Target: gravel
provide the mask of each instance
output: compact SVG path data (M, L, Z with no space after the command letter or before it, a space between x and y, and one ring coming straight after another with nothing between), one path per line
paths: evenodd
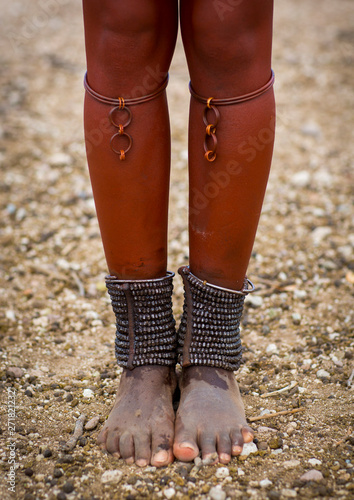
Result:
M0 389L2 408L6 408L10 389L15 395L16 407L14 440L16 444L16 497L29 499L112 498L167 498L164 492L174 490L176 498L261 498L353 498L353 477L352 390L354 377L353 302L354 269L353 192L353 15L352 2L323 0L319 10L316 0L278 1L275 12L273 63L276 75L277 133L274 161L248 273L257 288L250 303L247 299L242 324L244 362L237 374L248 418L263 417L249 424L256 429L257 443L251 443L252 452L232 459L228 466L184 464L177 462L161 470L154 467L138 469L101 452L95 441L112 404L121 371L114 360L114 319L104 285L106 266L86 165L82 127L83 76L85 68L81 6L78 2L53 2L55 13L44 13L43 3L31 0L18 8L17 2L2 2L2 18L4 35L0 79L1 108L0 265ZM180 39L171 70L168 91L173 137L169 237L169 270L188 262L187 194L188 75ZM0 443L4 468L8 474L10 436L5 417ZM66 448L78 419L85 413L89 419L71 450ZM174 307L177 320L182 310L183 292L179 278L175 278ZM290 390L264 399L260 396L290 385L294 381L299 384ZM62 490L67 483L76 486L71 494ZM3 487L4 500L13 498ZM43 18L41 26L32 23ZM217 471L228 468L228 475Z

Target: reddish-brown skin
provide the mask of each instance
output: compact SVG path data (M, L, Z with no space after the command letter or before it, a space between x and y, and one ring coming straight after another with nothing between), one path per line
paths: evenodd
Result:
M204 157L203 145L205 132L202 116L205 105L191 98L189 133L189 156L190 204L189 208L190 264L192 272L203 280L232 289L242 288L256 232L269 173L273 147L275 116L274 96L271 88L265 94L245 103L219 107L221 117L217 129L217 159L211 164ZM134 143L123 162L110 148L110 137L116 130L106 123L110 107L85 96L85 132L89 169L105 253L110 273L124 279L156 278L165 275L167 259L167 220L170 162L170 132L166 98L164 94L150 102L131 107L133 118L128 128ZM181 401L175 422L172 407L172 393L176 381L170 368L154 366L135 369L131 372L124 370L115 405L98 439L101 447L116 456L143 466L149 463L160 466L170 463L174 455L181 460L191 460L201 452L204 458L217 451L219 461L225 463L241 452L243 443L253 439L252 431L247 425L238 387L232 372L208 367L191 367L184 369L180 384ZM83 0L88 76L89 85L102 95L115 98L149 94L158 89L167 74L175 45L178 22L178 0ZM202 97L227 98L246 94L264 86L271 76L271 53L273 0L180 0L181 30L193 89Z
M110 148L110 138L117 130L109 126L108 117L110 106L104 105L86 95L84 121L88 163L98 218L106 257L110 273L124 279L145 279L165 276L167 261L167 221L170 167L170 129L166 96L165 94L149 102L131 107L132 121L127 130L133 138L133 145L123 162ZM121 0L83 0L88 82L95 91L105 96L129 98L149 94L160 87L167 74L175 45L178 22L177 2L169 0L148 1L134 0L125 1ZM121 144L125 145L123 137Z

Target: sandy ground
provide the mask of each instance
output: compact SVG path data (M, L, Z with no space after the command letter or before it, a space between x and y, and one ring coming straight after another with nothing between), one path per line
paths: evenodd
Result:
M199 468L177 462L162 470L135 468L101 453L94 442L113 401L119 374L113 355L114 320L104 288L105 264L86 166L82 130L83 77L85 66L81 4L64 0L13 2L1 0L0 151L1 173L0 196L0 284L1 494L2 498L79 499L201 498L214 500L230 498L354 498L353 461L353 282L353 206L354 12L351 0L305 0L276 2L274 52L278 122L274 162L263 213L248 274L257 285L257 293L247 301L242 332L246 360L238 374L248 417L263 417L253 422L257 438L255 453L233 460L228 467L210 466ZM174 58L169 89L173 142L169 269L174 270L188 260L187 211L187 154L188 76L180 43ZM73 451L62 451L81 415L100 418L95 429L85 430ZM175 307L177 318L181 311L182 286L176 278ZM18 464L15 474L15 493L10 492L12 463ZM294 386L272 397L265 394L289 386ZM293 410L297 412L272 416L276 412Z

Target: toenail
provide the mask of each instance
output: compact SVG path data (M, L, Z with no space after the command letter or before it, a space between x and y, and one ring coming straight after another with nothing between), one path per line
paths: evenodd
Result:
M237 445L235 446L233 446L232 450L234 454L239 455L242 451L242 447Z
M134 463L134 458L132 457L128 457L130 458L125 459L126 464L130 465Z
M221 453L219 457L220 460L224 462L227 462L231 460L231 459L230 455L225 453Z
M144 467L147 466L148 463L146 459L140 459L136 461L136 465L140 467Z
M157 452L154 457L154 461L157 462L162 463L167 461L169 456L168 455L167 451L163 450L162 450L158 452Z
M118 452L114 452L113 454L112 452L112 456L115 458L119 459L120 458L120 454Z

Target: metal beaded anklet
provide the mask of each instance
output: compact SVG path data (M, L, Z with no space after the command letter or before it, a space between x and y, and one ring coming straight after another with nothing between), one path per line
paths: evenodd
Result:
M157 365L174 366L176 362L176 335L175 322L172 311L172 297L174 273L168 272L166 276L161 278L148 280L120 280L113 276L106 276L106 284L116 318L116 329L115 352L118 365L130 369L144 365Z
M184 367L192 365L203 365L221 368L232 371L237 370L240 366L242 351L239 328L245 296L256 288L246 277L244 287L241 291L231 290L207 283L194 276L186 265L177 270L183 279L185 291L185 298L182 317L178 332L178 354L180 364Z

